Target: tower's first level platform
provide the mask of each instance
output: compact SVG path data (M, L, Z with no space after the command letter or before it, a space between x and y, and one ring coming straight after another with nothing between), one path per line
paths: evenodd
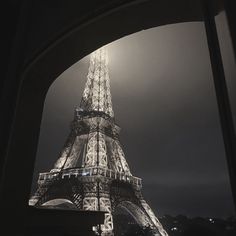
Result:
M142 182L141 178L135 177L131 175L126 174L123 172L119 172L109 169L101 167L91 167L87 168L72 168L64 169L60 171L47 172L41 173L39 175L38 184L42 184L46 182L50 182L60 178L64 179L65 178L78 178L87 176L88 177L104 177L108 178L112 180L120 180L118 181L129 183L136 187L136 189L141 189L142 187Z

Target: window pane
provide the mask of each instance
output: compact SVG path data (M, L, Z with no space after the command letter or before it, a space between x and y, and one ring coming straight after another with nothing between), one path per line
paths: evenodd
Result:
M119 162L114 165L122 170L114 173L111 159L112 147L110 138L106 138L99 144L105 151L110 163L105 169L93 168L93 170L83 167L83 152L88 147L85 141L81 141L83 148L71 149L67 153L75 153L81 160L77 167L82 169L75 171L78 177L88 178L94 175L98 175L118 181L118 186L123 181L129 186L141 184L138 178L142 178L143 195L153 211L164 222L164 215L184 215L188 217L214 217L223 218L233 215L233 204L217 107L207 42L203 22L191 22L153 28L133 34L111 43L106 46L109 57L108 66L110 79L112 100L116 123L122 128L120 138L124 154L119 149L119 154L128 162L133 178L126 176ZM46 98L35 170L35 181L32 187L32 195L37 188L36 180L40 172L49 172L57 160L70 131L69 124L73 119L75 107L80 104L86 82L89 65L89 55L64 72L53 84L49 90ZM122 219L118 215L127 207L135 216L140 215L140 211L132 203L125 201L114 215L114 223ZM93 209L96 209L97 200L96 195L85 202ZM70 204L59 196L56 202L62 202L68 206ZM117 185L110 185L110 193L116 192ZM98 88L100 83L93 82ZM170 233L172 228L165 227ZM79 141L74 139L73 143ZM79 108L84 110L84 106Z

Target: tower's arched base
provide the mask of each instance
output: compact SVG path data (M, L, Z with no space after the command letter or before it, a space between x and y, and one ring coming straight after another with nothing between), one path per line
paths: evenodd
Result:
M113 216L118 208L125 210L135 221L141 227L149 227L152 231L154 235L167 236L167 234L158 220L142 196L141 191L141 186L122 180L114 180L111 178L104 177L100 175L92 176L71 176L55 175L55 172L50 174L56 176L49 181L42 181L40 186L34 197L30 199L31 204L39 207L68 208L72 208L80 210L95 211L106 211L104 224L99 227L95 227L95 231L101 230L103 236L107 236L114 235L114 229Z

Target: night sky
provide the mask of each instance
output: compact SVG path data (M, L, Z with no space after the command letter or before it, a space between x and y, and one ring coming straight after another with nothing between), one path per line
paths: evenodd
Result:
M160 216L166 214L174 215L183 214L191 217L196 216L225 217L233 214L233 204L228 175L225 155L218 114L207 44L203 22L183 23L159 27L139 32L116 41L107 46L109 58L109 69L113 107L116 121L121 127L121 142L132 174L143 179L143 195L156 214ZM38 172L46 172L51 169L59 154L69 133L69 124L73 117L74 108L79 104L85 84L89 63L89 57L87 56L60 75L49 89L45 103L41 127L33 187L35 189ZM235 73L228 68L228 74Z

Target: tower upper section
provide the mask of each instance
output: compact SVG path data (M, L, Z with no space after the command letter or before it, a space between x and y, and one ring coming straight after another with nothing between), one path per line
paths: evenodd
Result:
M90 61L89 72L88 70L87 80L80 105L80 111L85 112L99 112L104 113L110 117L114 119L114 114L112 106L111 97L109 77L108 70L108 57L106 49L102 47L91 54Z
M90 61L89 70L85 87L79 108L76 108L75 113L75 117L71 124L71 132L58 159L55 164L51 172L57 172L68 169L77 168L88 168L91 170L94 168L103 168L110 171L114 171L114 173L121 173L131 177L130 170L119 140L119 126L115 124L114 115L112 106L108 70L108 59L107 52L104 47L97 50L91 54Z

